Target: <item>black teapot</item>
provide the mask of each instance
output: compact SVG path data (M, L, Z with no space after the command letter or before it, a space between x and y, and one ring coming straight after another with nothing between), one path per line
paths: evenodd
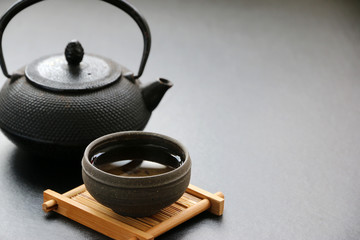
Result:
M151 44L150 30L146 21L136 8L124 1L118 0L102 0L121 9L134 19L141 30L144 41L144 49L138 74L135 75L125 67L107 58L91 54L85 54L81 44L76 41L71 41L65 49L65 54L52 55L43 57L10 75L7 70L2 51L2 39L5 28L12 18L23 9L42 0L23 0L15 3L0 19L0 63L3 73L8 79L4 84L0 93L0 127L4 134L17 145L22 148L40 154L50 156L74 156L81 153L92 140L109 133L131 130L143 130L149 119L152 112L156 107L165 93L172 85L170 81L161 78L157 81L144 87L139 80L147 61Z

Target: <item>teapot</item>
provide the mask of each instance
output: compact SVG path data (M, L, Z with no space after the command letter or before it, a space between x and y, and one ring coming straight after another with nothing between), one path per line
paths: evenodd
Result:
M139 69L136 75L127 68L110 59L98 55L85 53L79 41L72 41L66 46L64 54L55 54L39 58L12 74L8 73L3 54L2 41L4 30L12 18L22 10L44 0L21 0L12 5L6 13L0 18L0 63L3 74L8 78L0 91L0 127L3 133L20 148L46 156L69 157L81 154L87 145L96 138L110 133L131 130L143 130L149 120L151 113L157 106L166 92L173 84L168 80L161 78L156 82L146 85L141 84L139 79L143 72L149 55L151 44L151 34L147 22L137 9L125 1L119 0L102 0L124 11L136 22L142 33L144 44L142 57Z

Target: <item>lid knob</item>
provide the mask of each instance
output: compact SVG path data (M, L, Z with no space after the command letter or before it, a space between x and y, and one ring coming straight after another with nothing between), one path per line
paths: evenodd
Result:
M83 59L84 54L84 50L82 46L79 41L75 40L72 40L72 41L68 43L65 49L65 57L69 65L74 66L78 66Z

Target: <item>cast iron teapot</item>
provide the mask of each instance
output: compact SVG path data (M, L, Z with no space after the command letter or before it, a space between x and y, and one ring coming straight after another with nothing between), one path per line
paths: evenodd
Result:
M121 9L133 18L141 30L144 41L144 48L140 68L136 76L125 67L107 58L91 54L85 54L80 42L74 41L70 42L65 49L65 54L52 55L43 57L33 62L11 75L7 72L2 49L2 39L5 28L12 18L23 9L42 0L23 0L15 3L0 19L0 62L2 70L7 79L0 93L0 127L6 136L20 147L42 155L72 156L76 153L82 153L87 144L99 137L110 133L129 130L142 130L149 120L151 113L156 107L165 93L173 85L170 81L160 78L157 82L144 86L140 83L139 79L143 72L149 54L151 43L150 31L146 21L136 8L124 1L118 0L102 0Z

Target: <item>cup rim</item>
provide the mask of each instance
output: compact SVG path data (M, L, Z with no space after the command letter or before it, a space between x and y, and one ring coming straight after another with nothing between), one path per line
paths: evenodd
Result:
M143 180L145 179L149 180L149 184L152 180L159 183L154 185L167 184L165 182L172 182L176 180L186 174L190 169L191 162L188 151L182 143L175 139L165 135L157 133L152 132L136 131L124 131L122 132L118 132L105 135L94 140L86 147L83 157L82 164L82 168L87 174L89 176L105 184L110 185L118 185L116 181L120 179L125 181L129 184L134 185L139 185L140 181L143 186ZM160 139L163 141L169 142L177 146L182 151L184 155L184 159L181 165L173 170L168 172L154 175L150 176L139 176L135 177L121 176L109 173L102 170L96 167L90 163L89 157L92 150L96 147L107 142L115 141L123 137L130 137L134 139L137 137L148 137ZM104 181L101 176L111 181ZM93 174L89 174L90 170ZM155 184L153 182L150 184Z

